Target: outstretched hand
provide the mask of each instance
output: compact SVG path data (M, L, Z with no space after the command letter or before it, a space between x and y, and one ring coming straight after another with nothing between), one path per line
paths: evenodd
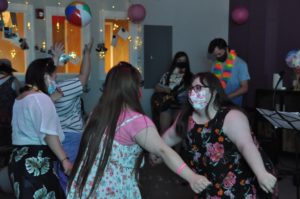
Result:
M276 177L271 174L267 172L266 173L258 178L258 182L260 187L267 193L273 193L274 189L275 186L277 181Z
M205 189L210 185L211 185L211 183L205 176L201 175L194 174L194 177L192 179L189 183L191 188L195 193L199 193L203 191Z
M64 52L64 44L60 42L59 43L55 43L54 46L51 47L51 52L52 50L54 64L57 66L59 62L59 58Z

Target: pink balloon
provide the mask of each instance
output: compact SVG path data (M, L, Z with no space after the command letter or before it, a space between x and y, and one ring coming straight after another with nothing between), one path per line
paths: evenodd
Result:
M128 13L127 13L130 20L134 23L139 23L144 20L144 19L146 15L146 11L145 7L141 4L132 4L128 9Z
M247 8L243 6L239 6L239 7L234 8L231 14L232 19L235 23L239 24L243 24L247 21L249 16L249 12Z
M0 12L3 12L7 10L8 6L8 1L6 0L0 0Z

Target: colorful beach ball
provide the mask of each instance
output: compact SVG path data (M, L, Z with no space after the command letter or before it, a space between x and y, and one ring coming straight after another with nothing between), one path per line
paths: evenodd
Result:
M92 17L91 12L89 7L86 3L75 1L77 2L73 2L66 7L65 12L66 17L69 22L74 25L83 27L90 23Z

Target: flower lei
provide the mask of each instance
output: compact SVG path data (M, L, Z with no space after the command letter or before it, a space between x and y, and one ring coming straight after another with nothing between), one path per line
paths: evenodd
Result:
M223 62L217 61L213 69L213 73L217 76L221 83L223 88L225 89L229 80L231 77L232 69L234 66L234 62L237 56L235 51L234 50L230 50L228 57L225 64L224 69L222 63Z

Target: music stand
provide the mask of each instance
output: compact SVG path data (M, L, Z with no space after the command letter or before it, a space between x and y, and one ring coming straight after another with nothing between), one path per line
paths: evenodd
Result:
M298 112L293 112L273 111L265 109L259 108L257 108L257 111L273 125L275 129L280 128L287 129L291 129L296 131L300 131L300 113ZM296 179L296 189L297 199L300 199L299 192L299 181L298 162L298 148L297 144L298 140L298 134L297 132L295 141L296 155L296 167L295 171Z

